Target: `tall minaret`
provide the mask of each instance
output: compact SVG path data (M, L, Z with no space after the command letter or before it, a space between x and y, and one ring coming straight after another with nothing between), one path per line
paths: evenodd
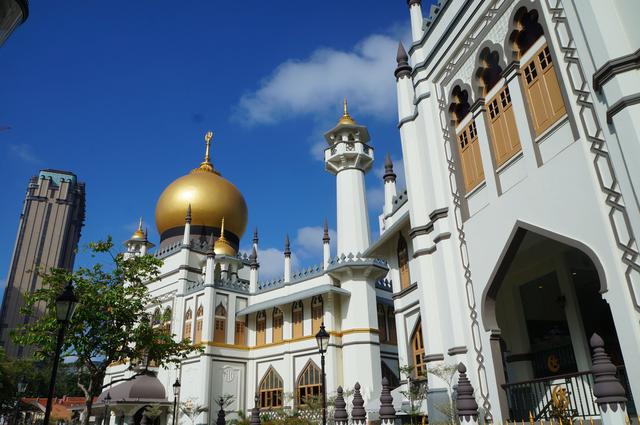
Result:
M363 253L370 246L370 232L364 175L371 169L373 161L373 149L367 143L371 140L366 127L357 124L349 114L345 97L343 115L336 126L323 136L330 146L325 150L325 169L336 176L337 192L337 255Z
M386 267L375 261L361 256L370 245L370 234L364 177L366 172L371 169L373 161L373 149L367 144L370 139L367 127L356 124L349 114L345 99L343 115L335 127L324 135L329 146L325 151L325 168L336 177L337 207L337 257L348 256L350 261L339 260L328 264L327 273L334 279L339 281L341 287L351 294L342 306L341 329L331 328L334 324L332 320L325 320L330 332L356 330L344 334L341 339L342 344L341 353L343 363L350 366L342 371L342 384L350 388L359 381L366 400L378 397L382 381L379 335L374 330L378 329L377 316L377 304L375 282L389 271ZM339 355L337 349L328 351L329 358ZM325 319L331 319L332 315L325 312Z

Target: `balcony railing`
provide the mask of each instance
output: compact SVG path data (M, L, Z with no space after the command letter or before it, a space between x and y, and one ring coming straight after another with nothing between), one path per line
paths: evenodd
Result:
M587 371L506 384L502 386L506 393L510 419L518 421L528 421L531 413L536 420L550 420L556 408L558 394L563 393L568 401L567 413L570 417L578 419L596 418L599 414L599 409L595 402L595 397L592 392L593 382L593 377L590 371ZM627 393L628 402L627 407L630 415L636 415L636 410L624 366L618 366L618 376Z

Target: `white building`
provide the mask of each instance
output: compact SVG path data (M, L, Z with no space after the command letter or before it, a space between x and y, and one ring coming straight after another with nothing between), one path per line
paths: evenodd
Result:
M640 233L640 28L635 23L640 3L627 0L551 0L439 1L424 18L420 0L408 0L413 41L407 53L399 46L396 73L400 132L407 189L396 188L391 160L386 161L385 202L380 220L380 238L371 242L363 177L374 160L366 127L356 124L346 111L336 127L326 134L325 168L336 176L338 253L331 255L326 239L324 264L293 275L285 248L285 274L281 281L259 283L259 259L235 255L246 224L246 207L239 191L215 172L207 159L192 173L173 182L162 195L155 214L162 240L155 255L165 261L161 277L149 286L176 337L188 336L205 346L205 353L184 362L180 370L159 373L167 392L178 374L183 384L182 399L192 397L214 409L213 399L224 392L237 396L233 410L253 408L253 394L259 392L263 409L278 404L294 406L306 395L319 392L319 358L313 336L323 320L332 337L327 357L327 389L361 383L367 400L378 397L382 375L399 380L398 365L413 365L417 371L444 364L466 363L483 414L499 421L545 415L552 387L560 384L569 390L572 409L583 418L591 415L589 336L600 333L627 388L631 408L640 402L640 342L640 255L635 237ZM443 381L429 373L429 416L438 416L434 407L447 390ZM138 235L128 242L129 251L146 250L146 236ZM226 218L225 238L219 238L222 217ZM211 254L211 233L217 241Z

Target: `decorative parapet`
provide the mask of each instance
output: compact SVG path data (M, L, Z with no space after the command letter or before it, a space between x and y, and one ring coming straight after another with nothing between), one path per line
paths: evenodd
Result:
M292 274L291 281L287 284L293 284L301 282L317 276L321 276L324 272L322 265L315 265L304 269L302 269ZM283 278L278 278L280 279L275 279L264 281L258 283L258 292L266 291L278 288L286 285Z
M407 189L402 190L399 195L393 197L392 204L392 210L390 215L394 214L397 210L401 208L408 200L408 196Z
M360 265L365 266L370 265L377 266L383 268L388 268L387 262L385 260L374 258L363 257L361 253L354 254L350 253L347 255L343 254L334 258L329 261L329 266L327 270L335 269L344 265Z
M203 279L199 279L198 281L187 281L185 287L185 293L191 293L196 292L204 288L205 284Z
M162 249L155 250L157 251L152 254L155 258L156 258L160 259L165 258L176 252L180 251L182 249L183 245L181 241L179 241L167 246Z
M392 287L392 281L388 279L383 279L377 280L375 285L376 289L380 289L391 293L393 292Z
M232 280L228 279L223 281L218 281L214 283L214 287L231 291L236 292L245 293L249 293L249 280L243 279L238 279Z

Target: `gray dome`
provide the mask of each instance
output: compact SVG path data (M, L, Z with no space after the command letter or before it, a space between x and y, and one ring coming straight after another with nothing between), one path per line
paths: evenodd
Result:
M158 378L154 375L140 375L129 381L125 381L107 389L99 396L97 402L102 404L107 393L109 393L112 401L112 403L138 401L167 401L165 388Z

